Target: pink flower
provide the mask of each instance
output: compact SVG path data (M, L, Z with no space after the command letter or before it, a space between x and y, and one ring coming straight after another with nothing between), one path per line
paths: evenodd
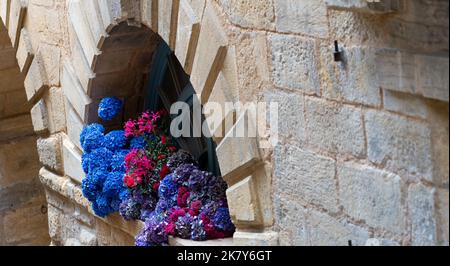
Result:
M184 209L179 209L175 210L171 213L169 217L170 221L175 222L177 221L179 217L182 217L186 215L186 213Z
M168 224L165 227L165 232L169 235L175 236L176 233L175 232L176 227L175 223L172 222Z

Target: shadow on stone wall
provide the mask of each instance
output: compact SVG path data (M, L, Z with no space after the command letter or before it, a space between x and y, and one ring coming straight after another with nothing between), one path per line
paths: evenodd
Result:
M24 86L24 78L20 71L16 60L15 51L12 47L4 25L0 22L0 245L49 245L47 214L47 205L43 188L37 176L40 168L36 146L36 138L29 113L30 107L27 102Z

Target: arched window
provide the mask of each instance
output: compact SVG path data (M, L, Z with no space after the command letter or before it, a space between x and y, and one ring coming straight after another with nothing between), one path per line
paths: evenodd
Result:
M129 26L126 22L122 22L109 32L109 37L105 39L102 45L102 52L98 57L95 63L94 70L96 76L91 83L90 90L93 103L89 108L88 114L94 114L101 98L107 96L115 96L125 100L125 111L120 119L106 123L107 129L117 129L127 120L136 118L141 112L149 110L154 111L164 109L169 111L172 104L179 101L187 103L191 108L192 113L193 102L195 91L190 82L190 77L186 73L173 52L164 40L144 25L140 28ZM219 165L216 154L216 144L212 138L202 137L176 138L177 147L188 151L198 160L202 170L207 170L217 176L221 176ZM89 115L88 123L98 122L98 118ZM206 119L202 116L201 123Z
M193 114L195 91L190 82L190 78L185 72L174 54L166 43L162 42L157 48L154 54L153 63L148 72L146 84L144 90L145 99L144 100L144 109L154 111L159 110L163 108L170 112L171 105L176 102L185 102L190 106L191 114L191 134L192 132L194 119ZM216 145L212 138L202 137L193 137L186 138L183 137L176 139L178 147L191 152L198 161L202 169L211 172L217 176L221 176L219 165L216 154ZM202 115L201 123L203 123L205 119Z

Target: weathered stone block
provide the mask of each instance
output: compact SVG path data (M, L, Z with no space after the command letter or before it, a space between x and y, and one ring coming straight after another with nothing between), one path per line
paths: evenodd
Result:
M24 84L27 96L28 101L33 102L44 93L44 92L48 87L48 83L47 76L43 62L40 55L36 55L33 60L31 64L28 72L25 79Z
M402 203L401 180L399 176L386 172L365 166L348 163L338 164L337 172L339 183L339 188L340 201L343 206L346 213L358 220L365 220L368 225L377 228L382 228L401 235L405 229L405 215Z
M63 173L62 157L61 146L61 138L58 134L45 139L41 138L37 140L37 148L40 162L45 166L57 173Z
M432 246L437 244L435 210L435 203L434 198L436 192L434 188L428 188L420 184L415 184L410 186L408 193L408 200L409 211L411 218L412 245L417 246Z
M407 115L421 118L426 119L428 114L428 109L424 100L417 96L405 93L398 92L386 90L383 90L384 108L388 110L400 113Z
M85 176L85 174L81 166L81 153L69 139L65 138L63 140L63 148L64 170L65 175L69 176L70 177L77 182L81 184L81 183Z
M9 16L8 16L10 8L10 4L11 0L5 0L0 2L0 17L6 27L8 27L9 21Z
M6 119L2 120L2 127L0 127L0 141L4 141L9 139L13 139L19 138L23 136L28 136L33 134L33 129L30 117L27 115L21 115L23 116L19 116Z
M233 184L236 178L244 177L248 175L250 170L261 161L256 135L254 136L240 136L239 133L243 130L246 132L256 132L253 121L246 111L238 120L236 124L216 149L219 163L221 168L221 172L223 177L228 184Z
M361 12L374 13L389 13L398 11L403 8L403 0L381 0L377 1L359 0L325 0L326 5L331 8L348 10Z
M308 0L304 1L292 0L284 0L282 1L274 1L276 14L276 29L281 32L296 33L304 34L316 37L324 38L328 36L328 32L327 9L325 3L322 1Z
M307 143L319 149L328 151L335 154L346 155L350 155L356 157L362 157L366 156L364 131L362 117L361 108L344 105L338 103L325 101L313 98L307 98L305 102L305 112Z
M337 191L337 183L335 177L335 170L336 164L334 160L320 156L308 151L303 150L292 145L285 147L280 145L275 148L275 194L289 195L289 196L307 204L313 204L318 205L332 212L338 212Z
M4 102L1 98L3 98L0 96L0 104L2 105L3 109L3 111L1 107L0 110L0 117L2 116L6 117L10 117L22 114L26 114L30 111L30 106L27 100L25 91L23 89L19 90L15 90L4 94Z
M306 124L304 113L305 109L304 100L304 96L292 93L287 93L280 91L269 91L265 93L265 100L268 104L273 103L278 103L279 108L278 111L278 129L280 136L287 138L291 138L301 143L306 139L306 132L305 128Z
M448 246L449 244L449 190L447 189L440 189L437 191L438 199L439 199L437 212L439 221L438 226L439 234L440 232L439 239L439 244L444 246Z
M381 100L380 87L376 70L375 49L355 47L357 48L346 47L342 48L344 60L342 63L335 63L332 53L335 48L327 44L321 46L321 60L323 66L327 69L327 73L323 73L321 76L323 87L323 96L333 99L346 102L374 106L381 106Z
M416 66L417 64L416 73L416 79L418 90L423 95L428 98L435 99L447 102L449 101L449 56L444 56L440 57L438 56L416 55Z
M264 29L271 30L275 30L275 13L273 0L265 1L260 1L246 0L242 1L238 0L220 0L221 4L225 10L229 17L232 23L240 26L246 28Z
M253 177L250 176L239 182L228 189L226 193L227 195L227 200L229 204L230 214L235 225L239 227L239 224L251 224L256 225L261 222L261 219L259 207L259 203L255 189L253 181Z
M275 201L277 212L277 226L280 230L279 237L281 246L290 246L294 245L301 246L347 246L350 239L353 245L358 246L363 246L366 241L369 237L369 232L365 229L350 223L345 220L340 220L329 215L312 209L307 209L301 205L295 200L277 196Z
M191 76L191 82L198 95L201 95L201 103L206 103L215 84L227 53L228 38L223 30L219 20L210 2L208 3L205 10L205 14L202 22L196 54L196 56L193 65Z
M76 113L76 112L68 101L66 101L65 105L67 117L67 134L72 143L73 143L77 146L79 150L83 150L82 149L80 141L80 135L84 126L84 124Z
M2 60L0 62L0 71L6 69L12 68L16 66L15 49L11 47L11 48L4 49L0 49L0 58L2 58Z
M22 244L29 245L48 245L50 241L49 240L48 232L42 229L47 229L47 214L41 212L41 207L44 202L38 201L33 204L29 204L25 207L16 209L14 212L10 212L6 214L3 221L5 230L5 240L11 245L18 245Z
M99 54L97 47L97 43L96 43L91 31L88 20L87 20L82 7L80 1L71 1L68 7L68 11L69 19L72 25L78 39L81 45L89 66L91 66L95 56Z
M21 31L19 42L17 50L17 62L22 73L26 75L33 60L34 56L34 54L31 42L29 38L28 32L24 27Z
M40 133L42 133L48 130L48 125L49 125L47 109L45 104L43 100L39 100L36 104L31 110L31 116L33 127L35 132Z
M380 84L382 88L397 91L411 93L420 94L428 98L449 102L449 79L448 75L449 67L449 61L448 57L443 57L424 54L418 54L400 51L393 49L382 49L377 52L377 71Z
M317 59L315 53L315 46L314 41L300 37L276 34L269 34L269 45L272 61L272 78L275 85L280 87L299 90L309 94L320 94L320 82L318 72Z
M277 246L278 244L278 232L268 231L257 233L241 231L238 231L234 233L233 240L233 245L236 246Z
M48 118L48 124L50 133L57 133L65 130L66 126L66 121L65 106L63 91L63 89L59 87L51 87L44 96L44 101L46 105L47 112Z
M64 66L62 76L61 83L64 93L64 94L77 113L79 117L83 120L87 119L87 110L88 106L92 101L86 94L81 85L76 75L72 65L67 61Z
M431 132L424 124L394 115L376 111L368 111L365 116L365 120L368 142L368 157L370 161L376 164L385 164L386 168L400 174L404 174L411 177L423 177L432 182L432 174L433 164L431 158Z
M38 155L36 151L36 141L35 137L28 137L6 144L0 145L0 188L7 188L17 184L29 182L37 178L37 175L39 170L38 159ZM6 202L5 198L1 199ZM21 195L15 195L18 197Z
M186 73L190 74L198 42L199 35L200 31L200 27L201 17L198 17L191 6L187 1L181 1L180 3L178 21L178 28L177 32L175 49L175 53L179 61L184 68Z
M11 39L13 46L14 47L18 47L17 46L19 39L21 29L23 25L23 22L25 18L26 10L28 5L28 1L26 0L14 0L16 1L11 1L8 28L8 33Z

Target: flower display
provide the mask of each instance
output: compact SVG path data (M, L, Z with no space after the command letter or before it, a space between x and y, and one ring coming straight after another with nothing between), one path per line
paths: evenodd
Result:
M106 121L110 121L117 117L121 111L123 106L123 102L119 99L115 97L108 97L110 98L105 98L100 101L98 111L98 115L102 120Z
M99 216L104 217L117 211L126 220L140 220L145 222L145 226L134 241L137 246L167 246L169 236L202 241L232 236L235 229L230 217L225 194L227 186L223 179L201 169L198 162L188 151L178 150L168 130L170 121L168 114L164 111L158 112L145 112L135 120L125 122L123 130L115 130L105 133L105 128L99 124L92 124L85 127L80 135L80 142L84 151L82 158L82 167L87 176L82 183L83 195L91 202L93 211ZM106 98L101 101L99 108L99 117L106 121L110 121L121 112L123 104L118 98Z

